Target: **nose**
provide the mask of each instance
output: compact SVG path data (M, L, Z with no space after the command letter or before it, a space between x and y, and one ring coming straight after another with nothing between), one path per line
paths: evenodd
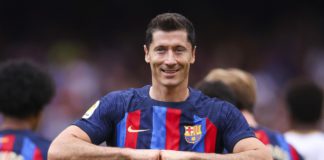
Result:
M169 65L173 65L177 63L176 59L175 54L172 50L169 50L165 61L165 64Z

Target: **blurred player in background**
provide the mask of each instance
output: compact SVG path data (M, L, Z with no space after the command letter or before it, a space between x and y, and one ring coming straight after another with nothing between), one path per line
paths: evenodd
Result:
M202 92L211 97L215 97L221 99L226 100L234 104L243 114L249 124L254 130L258 139L259 138L265 145L270 148L274 160L298 160L302 159L302 158L291 145L287 143L282 134L273 131L261 126L259 126L253 115L253 109L255 104L256 98L256 81L254 77L250 74L244 71L237 69L212 69L209 73L204 80L198 83L196 87L202 91Z
M157 16L149 23L146 33L146 44L144 45L145 61L150 64L152 76L152 84L139 88L113 92L108 94L95 103L82 118L66 129L53 141L49 151L49 159L94 159L175 159L233 159L260 160L271 159L270 155L264 145L254 137L254 134L239 111L228 103L210 98L193 89L188 87L188 81L190 65L195 62L195 32L192 23L182 15L175 13L165 13ZM220 155L225 147L232 154ZM96 146L105 141L109 147Z
M3 115L3 122L0 126L0 159L9 159L13 160L17 159L34 160L46 160L50 141L46 140L34 133L40 120L42 111L46 104L50 101L54 94L54 87L51 77L31 62L20 60L6 62L0 65L0 111Z
M296 79L291 81L287 89L286 94L286 98L287 108L290 114L291 130L285 133L285 136L288 142L294 145L299 152L304 156L306 160L324 160L324 133L319 130L319 124L323 110L323 92L321 88L311 81L304 79Z

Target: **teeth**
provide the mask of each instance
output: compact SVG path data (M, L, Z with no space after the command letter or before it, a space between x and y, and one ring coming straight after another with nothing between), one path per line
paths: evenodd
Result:
M177 71L175 70L164 70L164 72L169 73L173 73Z
M163 72L168 73L174 73L178 71L178 69L161 69L163 68L159 69Z

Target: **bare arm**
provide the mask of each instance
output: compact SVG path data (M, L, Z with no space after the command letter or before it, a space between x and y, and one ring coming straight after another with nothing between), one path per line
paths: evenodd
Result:
M162 151L161 154L162 160L272 160L271 154L270 153L267 149L260 141L255 138L247 138L239 141L235 146L232 154L224 154L226 155L211 153L201 153L191 152L171 151Z
M71 160L75 159L79 160L80 159L109 159L113 160L118 159L118 160L133 159L158 160L160 152L156 150L138 150L126 148L109 147L99 146L92 144L90 139L88 135L82 130L76 126L70 126L67 128L55 138L50 147L48 153L48 159L51 160L72 159Z

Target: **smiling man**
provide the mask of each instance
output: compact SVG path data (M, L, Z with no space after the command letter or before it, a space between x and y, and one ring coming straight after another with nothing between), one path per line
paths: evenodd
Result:
M145 61L150 64L152 79L152 84L140 88L111 92L96 102L85 114L82 118L66 129L54 140L49 151L49 159L136 159L147 160L170 159L174 160L179 159L227 159L266 160L271 158L264 145L256 139L253 132L239 111L228 103L207 97L198 91L188 87L188 80L190 67L195 61L195 32L192 23L182 15L175 13L165 13L157 16L149 23L146 33L146 44L144 45ZM220 155L224 149L228 150L232 154ZM97 146L105 141L108 147Z

